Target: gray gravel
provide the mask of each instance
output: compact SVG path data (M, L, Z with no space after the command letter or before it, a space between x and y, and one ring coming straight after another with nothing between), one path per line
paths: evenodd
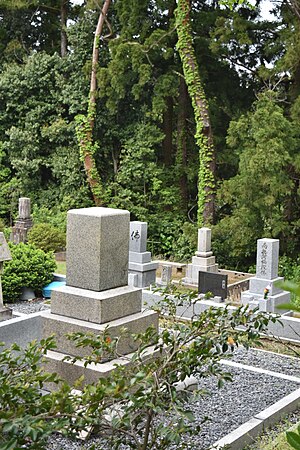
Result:
M202 425L200 433L196 436L186 439L188 449L206 450L216 441L235 429L261 411L300 387L300 383L291 382L270 376L233 368L229 368L233 376L233 382L226 383L223 388L218 389L216 385L216 378L202 379L199 386L207 391L207 395L197 400L191 398L191 402L188 405L195 415L196 419L196 424L200 424L204 417L208 416L209 420ZM57 436L55 439L50 439L47 450L69 450L88 449L93 444L99 445L99 449L109 448L103 446L103 442L98 439L94 439L87 444L80 442L74 442ZM173 449L177 447L169 447ZM273 370L270 366L269 369Z
M50 304L42 298L37 298L39 299L35 299L28 301L21 301L8 305L13 311L14 312L19 312L25 314L29 314L34 313L45 310L49 310L50 308Z
M300 358L295 358L283 355L280 355L269 352L254 349L250 349L247 351L244 347L240 347L236 349L233 355L232 360L236 362L257 367L264 369L270 370L288 375L296 376L300 378Z
M280 379L269 375L254 373L248 370L224 367L224 370L230 371L233 375L233 383L227 382L223 388L218 389L216 379L212 377L201 381L199 386L207 391L207 395L197 399L192 397L188 406L196 416L196 424L200 424L205 416L209 417L208 421L202 425L200 433L186 440L188 450L206 450L215 442L247 421L256 414L300 387L298 383ZM244 364L298 377L300 382L300 359L296 359L253 349L248 351L239 347L233 354L232 360ZM94 438L87 442L69 440L59 435L55 435L49 439L47 450L86 450L95 445L97 449L109 450L109 446L105 446L102 440ZM42 299L35 299L31 301L24 301L9 305L16 311L27 314L48 309L51 307ZM300 412L294 414L294 420L300 420ZM121 446L119 450L127 450L126 446ZM176 449L172 446L170 450Z

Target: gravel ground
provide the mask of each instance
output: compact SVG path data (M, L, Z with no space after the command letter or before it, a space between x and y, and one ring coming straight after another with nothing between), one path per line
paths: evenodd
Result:
M209 420L202 425L200 433L196 436L187 439L188 449L206 450L215 442L247 421L256 414L300 387L300 383L291 382L279 379L272 376L254 373L244 370L230 368L230 371L233 375L233 382L225 384L224 388L218 389L216 385L216 378L202 379L199 386L207 391L207 395L196 400L191 398L191 402L188 405L195 415L196 419L196 424L200 424L204 417L208 416ZM107 449L100 440L92 439L89 443L75 442L65 439L59 436L50 439L47 450L80 450L90 448L93 443L100 449ZM272 366L267 368L273 370ZM172 449L177 447L170 447Z
M206 390L208 394L198 399L192 397L188 406L196 416L196 424L200 424L205 416L209 417L208 421L202 424L200 433L186 441L190 450L206 450L215 442L247 421L256 414L300 387L300 383L291 382L267 375L255 373L243 369L229 368L224 367L224 370L230 371L233 376L233 382L225 384L224 388L218 389L215 377L201 380L199 387ZM294 376L300 377L300 360L288 357L252 349L248 351L242 348L237 348L231 360L244 364ZM49 439L47 450L86 450L95 445L95 449L109 450L109 446L105 446L103 442L93 437L89 442L67 440L58 434ZM50 305L42 299L35 299L29 302L23 301L12 305L13 310L27 314L49 309ZM293 421L300 420L300 410L292 415ZM121 446L119 450L127 450L128 447ZM169 447L173 450L177 447Z
M241 347L236 349L231 360L239 363L252 366L270 370L288 375L296 376L300 378L300 358L292 358L288 356L280 355L258 350L252 349L247 350Z
M28 301L21 301L8 305L13 311L14 312L19 312L25 314L29 314L34 313L45 310L49 310L50 308L50 304L46 303L45 299L41 299L37 298L39 299L35 299Z

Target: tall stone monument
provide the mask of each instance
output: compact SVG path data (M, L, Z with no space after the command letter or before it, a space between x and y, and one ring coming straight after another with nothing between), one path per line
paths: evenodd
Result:
M0 321L6 320L12 317L12 310L9 308L4 307L3 301L3 297L1 280L1 276L3 272L3 269L4 261L8 261L12 259L10 251L4 235L1 231L0 236Z
M75 346L73 342L67 339L66 334L72 332L92 333L99 335L107 329L111 337L119 337L123 329L127 329L129 333L140 333L150 326L158 330L158 319L157 314L151 311L142 311L142 290L128 285L128 265L129 243L128 235L129 223L129 211L96 207L68 211L67 219L67 241L66 258L67 262L66 285L52 290L51 303L51 312L43 312L43 335L48 336L54 333L56 337L57 350L48 353L47 369L57 372L71 384L83 374L86 383L93 382L113 369L113 362L85 366L79 362L73 365L63 360L65 355L85 357L87 350ZM120 355L126 355L136 350L138 344L129 336L122 336L119 341L117 350Z
M183 283L198 286L199 276L199 271L202 271L216 273L218 269L218 265L216 264L215 259L211 250L211 229L203 227L198 230L198 243L197 250L194 257L192 259L192 263L187 266L186 276L183 280Z
M31 217L31 209L30 198L23 197L19 199L19 203L18 218L13 228L12 226L11 241L17 244L23 242L27 242L27 237L28 231L32 228L33 224Z
M279 245L279 239L272 239L264 238L257 241L257 252L256 275L250 279L249 290L241 293L241 300L243 305L249 304L253 308L258 306L260 311L277 312L277 305L284 303L288 303L290 300L290 294L275 286L275 282L283 280L283 277L278 277Z
M136 286L140 288L148 287L156 282L156 270L159 264L151 261L151 252L147 251L147 222L133 221L130 222L129 241L129 274L135 274L136 276L134 280Z

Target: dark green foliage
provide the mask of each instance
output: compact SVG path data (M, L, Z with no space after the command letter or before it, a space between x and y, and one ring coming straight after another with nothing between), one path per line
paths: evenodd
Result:
M83 390L74 395L65 383L54 392L41 396L38 389L43 387L46 381L59 381L43 371L39 360L54 345L52 340L29 344L23 355L17 346L0 353L0 449L17 448L26 443L26 448L42 450L45 446L45 439L56 429L68 436L92 426L95 434L101 437L101 442L111 449L119 449L121 444L136 450L167 449L174 445L178 448L188 439L191 443L193 434L198 433L200 425L195 423L194 416L187 406L190 393L184 390L178 393L176 386L188 376L208 377L213 376L219 387L232 376L223 370L219 360L230 356L234 347L242 344L247 347L259 339L259 333L263 331L270 320L274 322L275 318L263 313L254 314L246 308L240 308L233 312L225 308L209 309L189 321L183 322L176 315L176 306L191 308L196 300L196 294L184 295L166 290L162 299L155 308L161 316L161 330L159 334L151 328L133 337L139 342L138 350L132 355L130 365L118 365L108 377L101 378L93 385L81 386L82 378L75 386ZM109 327L99 336L82 333L75 333L68 336L77 347L86 347L87 353L84 364L102 361L103 357L115 357L118 352L118 339L110 339ZM155 358L144 358L150 341L157 353ZM129 337L125 330L119 339ZM165 323L162 314L169 317ZM80 358L71 358L72 362Z
M286 432L287 440L291 447L297 450L300 450L300 425L298 425L297 430L296 432L292 431L290 431Z
M185 262L191 259L194 255L197 248L197 243L198 239L197 228L196 224L188 223L190 222L185 222L179 230L178 228L178 233L175 238L172 249L172 255L176 261L180 261Z
M66 237L65 233L58 229L47 223L40 223L34 225L30 230L28 234L28 243L33 244L38 248L42 249L45 252L53 251L54 252L60 251L64 249L66 245Z
M23 448L39 450L43 449L47 438L54 430L66 434L66 427L71 426L74 410L73 397L71 393L71 388L66 385L57 392L41 396L41 389L45 383L58 383L59 379L56 375L45 372L41 365L42 359L48 350L55 348L53 337L38 342L31 342L24 350L15 344L8 349L1 348L0 357L0 450L14 450Z
M51 253L46 254L43 250L37 248L31 244L25 244L21 243L17 245L9 243L12 259L11 261L4 263L4 271L2 277L1 276L4 302L12 303L18 300L23 287L27 287L33 289L37 295L41 292L42 288L53 280L53 273L56 268L56 263L53 254Z

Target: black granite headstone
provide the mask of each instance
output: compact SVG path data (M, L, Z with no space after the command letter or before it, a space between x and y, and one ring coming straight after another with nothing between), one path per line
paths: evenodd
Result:
M204 294L210 292L215 296L220 296L224 300L227 296L227 285L228 275L218 274L220 273L214 273L199 271L198 294Z

